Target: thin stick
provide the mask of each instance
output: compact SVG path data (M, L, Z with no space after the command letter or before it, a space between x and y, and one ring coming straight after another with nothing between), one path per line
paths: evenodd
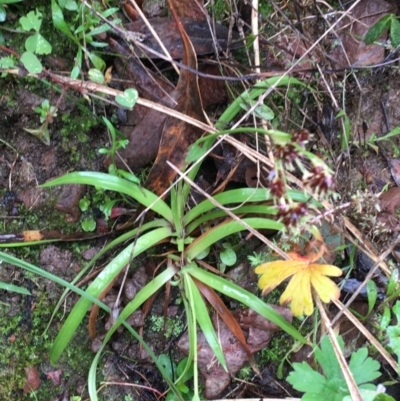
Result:
M342 351L340 347L330 321L326 313L321 301L318 296L314 297L320 313L328 334L330 338L332 346L339 363L341 369L345 379L352 399L352 401L364 401L359 391L358 387L350 370L348 366Z

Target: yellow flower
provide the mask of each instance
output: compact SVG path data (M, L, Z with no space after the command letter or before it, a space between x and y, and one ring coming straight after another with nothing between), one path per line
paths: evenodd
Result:
M309 315L313 313L313 288L315 294L325 303L339 299L340 295L340 291L336 284L326 276L339 277L342 273L341 269L333 265L313 263L322 256L325 250L325 246L323 244L318 253L302 256L295 252L287 253L292 259L269 262L259 266L255 270L256 274L261 274L258 284L264 296L289 277L293 276L280 298L280 305L286 305L291 303L291 310L294 316Z

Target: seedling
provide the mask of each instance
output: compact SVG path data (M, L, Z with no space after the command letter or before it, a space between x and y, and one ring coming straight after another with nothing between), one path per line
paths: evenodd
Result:
M23 31L29 32L34 31L35 33L28 37L25 42L25 47L26 51L22 54L20 59L29 73L40 73L43 67L40 61L36 55L50 54L52 50L50 43L39 33L42 22L43 14L37 10L30 12L19 20Z
M24 130L30 133L35 136L42 141L45 145L50 146L50 136L48 128L48 125L53 122L53 117L57 116L57 108L54 106L50 106L49 100L45 99L40 106L35 108L35 112L39 114L40 116L41 127L37 129L32 129L24 128Z

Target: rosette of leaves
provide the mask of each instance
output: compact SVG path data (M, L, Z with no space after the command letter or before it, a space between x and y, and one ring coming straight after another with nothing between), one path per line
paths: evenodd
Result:
M243 223L255 229L281 230L285 225L276 220L277 209L273 204L270 193L264 189L246 188L232 190L216 195L212 200L205 200L186 212L185 205L189 195L190 184L179 183L171 191L170 205L139 185L120 177L104 173L88 172L70 173L47 183L43 187L67 184L79 184L92 185L105 191L115 191L128 196L157 213L161 217L142 225L139 233L137 228L123 234L108 245L89 263L85 270L91 267L105 252L118 245L128 243L110 262L85 291L92 297L99 297L126 265L143 252L161 242L169 241L171 249L166 261L166 268L139 292L135 297L120 313L121 320L129 316L157 291L171 280L178 284L181 291L186 313L191 347L187 366L194 366L194 376L197 377L197 366L194 359L197 345L197 324L204 333L219 362L227 369L225 358L211 321L205 299L212 306L236 336L243 346L247 347L244 336L238 324L216 292L221 293L246 305L279 326L303 344L306 340L280 315L256 296L224 278L200 267L197 261L209 247L230 235L247 229ZM61 329L54 343L50 356L51 362L55 363L68 344L92 304L88 297L82 297L76 304ZM120 324L118 320L105 337L102 347L95 358L89 383L95 383L97 361L103 348ZM215 202L221 205L244 205L232 210L242 218L240 222L227 217L226 212L215 207ZM290 196L296 201L305 201L305 194L299 191L291 191ZM93 400L97 400L96 388L89 386L90 393ZM198 390L196 387L194 399L198 399ZM202 231L201 226L213 227Z

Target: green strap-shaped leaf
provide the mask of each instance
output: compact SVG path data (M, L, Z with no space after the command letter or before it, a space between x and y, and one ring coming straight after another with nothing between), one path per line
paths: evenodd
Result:
M90 185L107 190L123 193L130 196L146 207L150 206L154 203L151 209L162 216L168 221L172 223L173 222L173 218L171 210L165 202L149 191L125 179L104 173L94 172L74 172L76 173L71 173L42 184L41 187L46 187L69 184L79 184Z
M183 269L183 274L187 269L187 273L214 289L222 293L227 296L236 300L252 309L281 328L294 338L303 344L307 343L306 339L285 319L271 307L253 294L224 278L218 276L202 269L194 265L191 265Z
M90 295L94 297L98 297L119 273L129 262L132 259L157 243L171 235L171 230L168 228L160 228L145 234L138 239L135 244L130 244L115 257L104 269L85 291ZM92 303L85 298L81 298L75 305L65 322L56 338L50 353L50 361L54 364L58 359L68 344Z

